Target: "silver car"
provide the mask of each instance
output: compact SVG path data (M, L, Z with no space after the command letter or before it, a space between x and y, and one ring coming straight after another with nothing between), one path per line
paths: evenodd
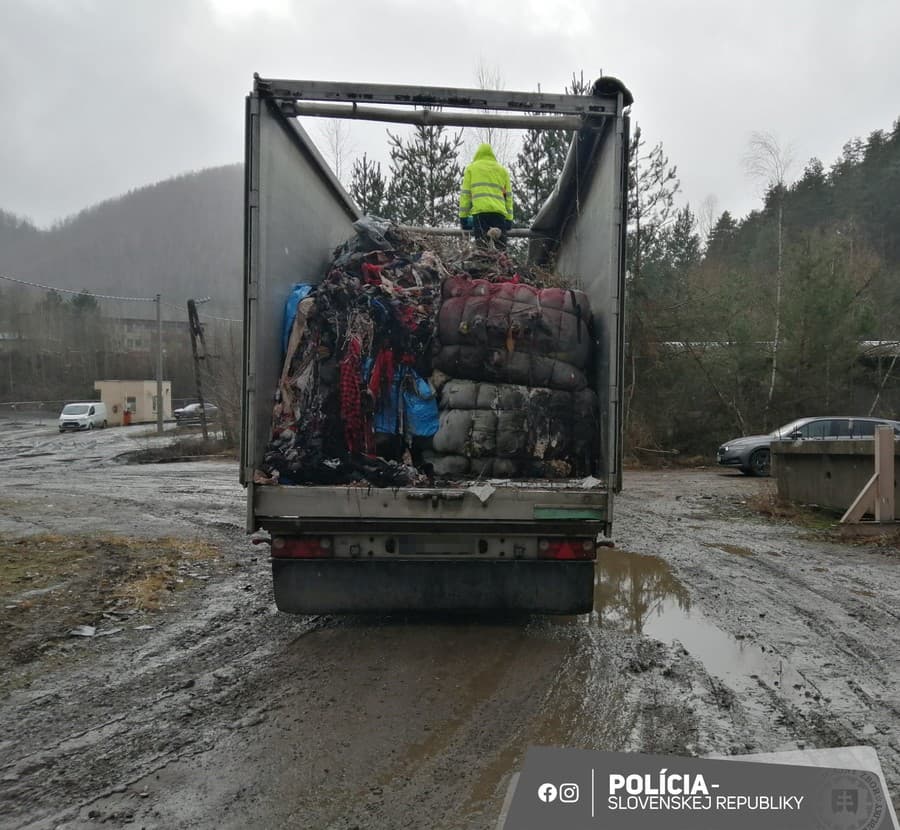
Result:
M773 440L844 440L873 438L876 425L888 425L894 427L895 439L900 435L900 421L886 419L865 417L822 416L797 419L766 435L755 435L736 438L721 445L717 452L717 463L722 466L738 468L746 475L768 476L770 472L770 447Z

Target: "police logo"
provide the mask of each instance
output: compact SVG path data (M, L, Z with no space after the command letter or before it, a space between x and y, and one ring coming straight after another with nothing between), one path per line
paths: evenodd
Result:
M886 807L878 777L873 773L846 770L828 777L821 793L819 813L819 827L825 830L878 830L886 813Z

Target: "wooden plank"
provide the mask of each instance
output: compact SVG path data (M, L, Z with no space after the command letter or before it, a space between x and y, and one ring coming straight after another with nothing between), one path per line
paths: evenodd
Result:
M876 427L875 440L875 475L878 480L875 504L875 522L893 522L895 515L894 486L894 456L895 448L893 427L886 425L880 425Z
M878 476L876 472L870 479L863 489L842 517L840 523L842 524L859 522L867 511L872 510L875 504Z

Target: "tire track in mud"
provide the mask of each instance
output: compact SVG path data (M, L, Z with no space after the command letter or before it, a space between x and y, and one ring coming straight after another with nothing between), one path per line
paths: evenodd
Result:
M249 710L243 686L246 678L253 678L259 666L271 664L279 643L289 636L292 642L328 624L327 618L286 619L270 616L267 578L251 597L242 591L241 607L224 610L234 595L226 580L193 598L193 610L207 617L199 627L188 608L182 608L183 621L160 629L152 641L125 655L121 645L95 663L87 653L75 668L59 673L50 680L54 685L39 697L15 694L6 703L6 723L15 725L15 732L2 737L4 762L0 771L0 799L16 808L0 818L0 827L17 825L22 816L40 813L48 825L76 814L82 805L98 800L96 793L125 785L181 758L187 748L199 753L213 747L217 732L248 727L241 720ZM261 604L269 616L249 640L237 634L233 624L251 625ZM113 718L97 719L97 712L119 711Z

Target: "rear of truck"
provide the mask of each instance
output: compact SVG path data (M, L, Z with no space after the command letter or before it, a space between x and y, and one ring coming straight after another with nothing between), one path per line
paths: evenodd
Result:
M321 83L258 79L246 105L245 263L244 370L242 412L241 479L247 490L247 531L266 530L270 533L275 600L279 610L296 613L426 610L476 611L501 610L570 614L592 610L597 540L611 531L614 495L621 483L621 391L622 379L625 205L630 94L618 83L606 78L592 96L559 96L474 90ZM298 122L297 115L368 118L402 122L576 129L558 187L526 232L531 260L564 276L589 296L593 317L593 353L590 382L598 397L596 474L580 480L491 480L405 488L261 484L253 482L271 436L273 396L281 370L283 306L293 284L321 280L334 248L351 235L360 213Z

